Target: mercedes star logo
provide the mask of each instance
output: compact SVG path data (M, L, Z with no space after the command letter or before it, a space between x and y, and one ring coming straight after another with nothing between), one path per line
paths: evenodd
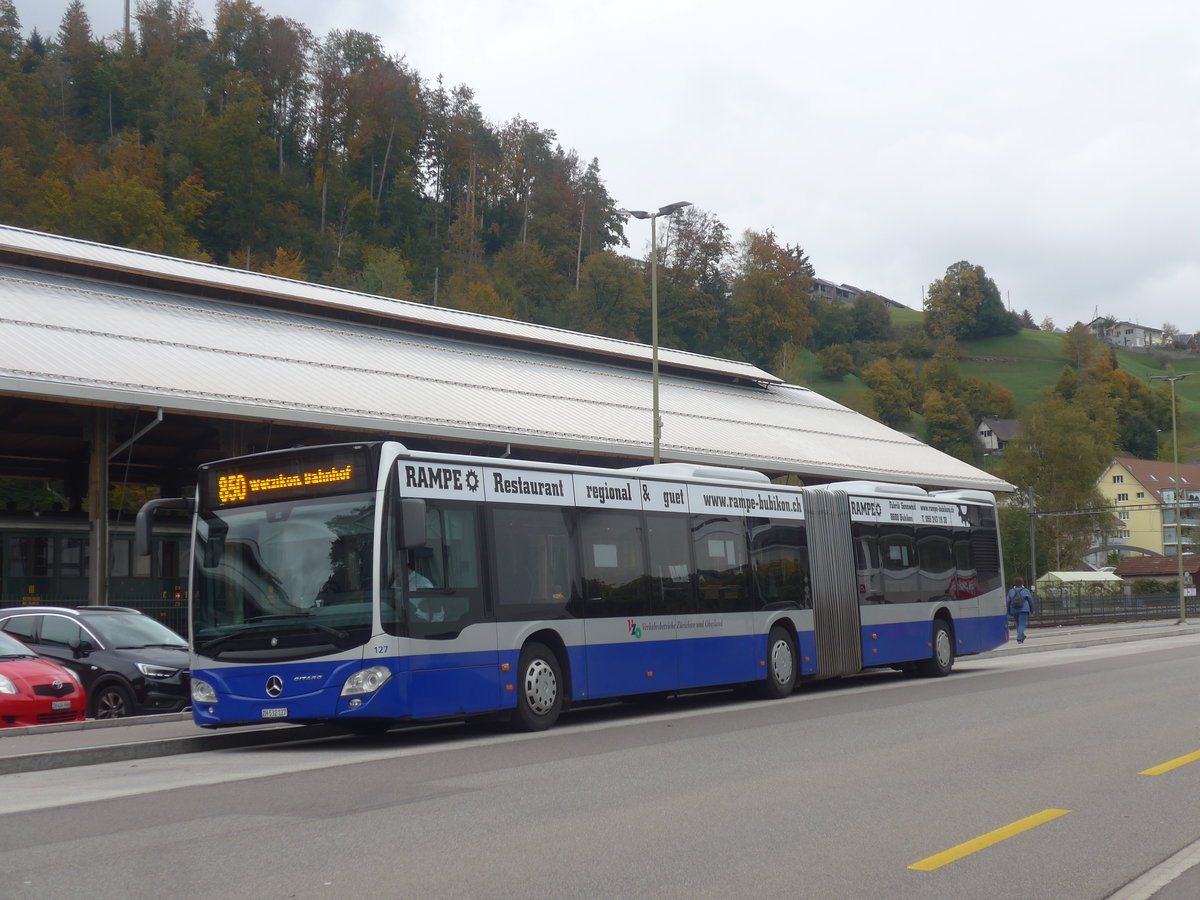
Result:
M266 683L266 693L273 698L280 696L283 690L283 680L278 676L273 675L269 677Z

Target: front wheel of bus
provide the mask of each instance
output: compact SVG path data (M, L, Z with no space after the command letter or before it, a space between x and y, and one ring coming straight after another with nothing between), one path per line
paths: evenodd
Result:
M795 687L798 671L798 660L795 640L787 629L776 626L771 631L768 638L767 659L767 678L758 684L758 693L766 699L779 699L790 695Z
M950 674L953 667L955 657L953 637L949 624L943 619L936 619L933 624L932 641L932 652L929 658L920 663L920 673L928 677L941 677Z
M555 654L542 644L531 642L524 647L521 653L518 668L519 679L517 705L513 715L513 723L520 731L541 731L552 727L558 719L563 703L562 694L563 682L560 666Z

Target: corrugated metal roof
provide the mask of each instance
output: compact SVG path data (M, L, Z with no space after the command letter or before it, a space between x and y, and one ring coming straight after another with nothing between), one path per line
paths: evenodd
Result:
M527 348L494 345L376 325L347 322L291 310L269 309L0 265L0 391L189 411L214 415L324 424L346 428L649 457L651 440L649 373L612 362L559 358ZM818 478L864 478L931 486L1010 490L1007 483L801 387L778 384L746 385L665 374L660 378L661 450L664 460L746 467Z
M310 306L318 313L328 309L351 310L399 322L415 323L467 335L483 335L635 362L639 365L650 365L653 349L647 345L453 309L368 295L346 290L257 273L0 225L0 258L28 255L44 263L56 261L95 267L98 277L115 272L154 277L188 294L198 288L215 288L252 297L268 297ZM660 367L702 372L728 378L765 383L782 383L781 379L751 364L659 347Z

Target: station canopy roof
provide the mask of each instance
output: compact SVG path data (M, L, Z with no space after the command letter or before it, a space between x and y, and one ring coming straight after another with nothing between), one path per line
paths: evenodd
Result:
M651 346L416 303L397 301L303 282L0 226L0 390L2 394L223 417L320 424L343 429L510 445L518 458L522 447L640 458L651 456ZM660 348L661 457L665 461L745 467L814 480L869 479L930 487L1009 491L1010 484L823 397L745 363Z

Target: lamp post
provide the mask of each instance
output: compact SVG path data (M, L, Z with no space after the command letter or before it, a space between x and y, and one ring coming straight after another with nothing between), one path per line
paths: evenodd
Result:
M1180 513L1180 489L1178 443L1175 396L1175 382L1196 373L1185 373L1167 376L1150 376L1151 381L1159 380L1169 382L1171 390L1172 429L1173 443L1174 471L1174 510L1175 514L1178 586L1180 610L1179 624L1186 624L1186 605L1183 572L1183 531Z
M639 219L649 219L651 223L651 307L652 349L652 410L653 460L655 464L660 463L660 449L661 421L659 413L658 328L657 280L656 271L656 219L661 216L668 216L681 209L693 205L689 202L681 201L664 206L653 212L638 210L618 210L619 213Z

